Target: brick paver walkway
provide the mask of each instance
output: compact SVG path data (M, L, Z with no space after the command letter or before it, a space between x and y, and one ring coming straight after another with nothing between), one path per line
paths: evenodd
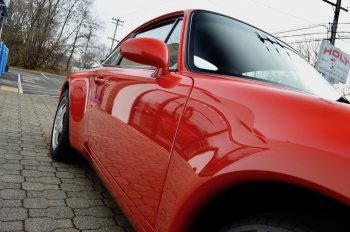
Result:
M87 162L73 163L63 163L52 160L49 155L49 143L52 123L57 105L57 99L23 94L0 90L0 231L53 231L57 232L70 231L133 231L129 223L113 200L92 168Z

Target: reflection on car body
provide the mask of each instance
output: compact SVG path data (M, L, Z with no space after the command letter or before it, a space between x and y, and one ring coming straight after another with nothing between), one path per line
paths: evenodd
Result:
M200 10L188 10L171 13L157 18L137 28L122 40L102 65L94 70L78 72L69 76L64 84L53 127L50 153L54 159L67 159L73 154L72 147L88 159L114 198L137 231L261 231L308 231L311 227L317 231L349 231L348 219L350 215L350 189L348 182L350 175L350 144L348 139L350 123L347 117L350 113L349 101L343 98L304 60L292 48L263 31L227 16Z

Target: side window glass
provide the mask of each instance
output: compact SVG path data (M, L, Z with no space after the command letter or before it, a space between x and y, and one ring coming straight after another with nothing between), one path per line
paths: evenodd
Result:
M136 35L135 38L144 38L142 37L155 38L164 41L167 37L174 24L174 21L170 21L168 24L159 26L146 31L141 32ZM144 66L144 65L137 63L131 61L124 58L123 57L120 63L120 66L126 66L131 67Z
M116 49L106 60L103 64L111 66L116 66L119 59L121 55L120 54L119 49Z
M168 50L169 48L170 58L170 65L169 65L171 69L176 69L177 67L178 58L179 42L180 44L181 31L183 22L182 20L178 22L169 39L167 42Z
M172 21L171 24L164 25L144 32L142 32L136 35L135 38L145 38L145 37L158 39L164 41L167 37L174 23L174 21Z

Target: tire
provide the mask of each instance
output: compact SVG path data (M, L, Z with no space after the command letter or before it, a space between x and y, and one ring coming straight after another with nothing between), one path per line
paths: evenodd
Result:
M306 213L271 213L265 214L257 215L242 219L231 224L219 231L222 232L345 232L350 230L344 224L340 223L335 219L330 217L322 217L317 215Z
M69 139L69 90L67 89L63 93L56 112L52 128L50 144L50 153L52 158L58 160L64 161L71 160L71 158L75 156L75 152L72 148Z

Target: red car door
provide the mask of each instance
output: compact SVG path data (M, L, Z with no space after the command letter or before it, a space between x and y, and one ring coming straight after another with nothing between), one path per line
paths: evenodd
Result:
M192 86L192 78L178 75L181 80L179 84L172 88L163 88L157 84L156 79L151 77L154 70L139 65L125 59L121 59L117 49L113 55L105 62L109 64L119 64L115 67L103 67L98 70L92 88L89 111L89 148L128 197L150 224L154 227L158 207L172 147L179 120ZM176 67L182 24L182 20L174 20L137 34L136 37L152 37L162 39L170 38L167 41L171 57L171 66ZM172 31L171 37L167 35Z

